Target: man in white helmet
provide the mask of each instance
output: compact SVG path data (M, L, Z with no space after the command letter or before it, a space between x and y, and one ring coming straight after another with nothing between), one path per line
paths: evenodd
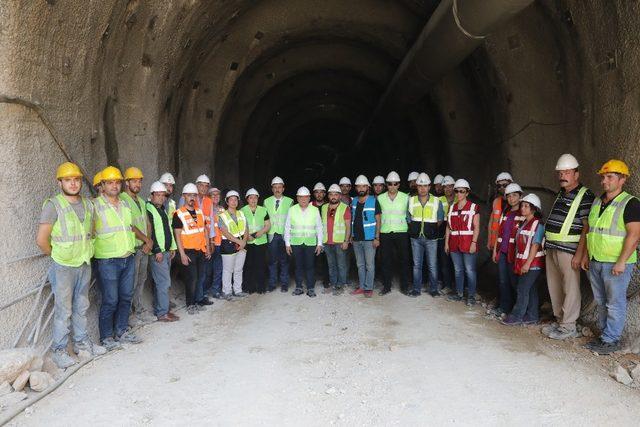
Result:
M341 202L341 190L337 184L332 184L329 188L329 202L321 207L321 214L324 232L323 246L328 266L329 282L333 289L334 295L340 294L348 282L347 277L347 258L349 243L351 232L351 212L350 207Z
M435 195L438 197L440 197L444 195L443 188L443 184L444 176L440 174L437 174L434 178L433 182Z
M352 188L352 184L350 179L347 177L342 177L339 182L339 185L342 193L341 200L344 203L350 206L352 201L350 194Z
M172 199L172 197L175 185L175 180L172 174L168 172L164 172L158 181L164 184L167 191L167 195L165 201L163 205L166 213L170 221L173 217L173 215L177 209L175 200Z
M575 326L581 310L580 265L585 250L589 211L595 199L594 193L580 183L579 163L572 154L564 154L559 157L555 168L560 188L545 225L546 273L548 287L556 322L542 328L542 333L550 338L561 340L579 336Z
M209 234L211 249L211 266L210 270L207 274L206 281L211 283L211 294L213 298L220 299L222 296L222 275L223 265L221 248L222 240L222 234L219 226L220 216L225 210L220 202L221 198L221 193L217 186L209 189L208 193L211 200L211 210L209 218Z
M492 202L491 210L492 209L487 228L488 232L487 245L488 250L492 251L496 241L500 219L502 216L503 212L507 207L506 199L504 194L506 186L514 181L512 177L508 172L502 172L497 175L495 182L496 186L496 194Z
M208 176L203 174L197 177L196 184L198 191L196 202L196 206L200 208L205 218L205 226L207 231L208 239L214 238L214 233L212 233L212 225L211 221L212 211L212 201L209 195L209 190L211 182ZM211 291L213 283L212 279L213 275L213 258L206 259L204 274L199 277L199 281L196 286L196 291L195 293L196 303L200 306L210 305L214 303L207 296Z
M374 178L372 182L373 186L373 193L375 197L379 197L386 189L385 184L385 178L379 175Z
M269 278L267 291L272 292L277 286L279 281L281 285L281 292L288 292L289 280L289 260L286 251L284 239L284 227L288 212L293 203L292 199L284 195L285 184L281 177L275 176L271 182L271 187L273 195L265 199L264 204L271 222L271 226L268 232L268 245L269 259L268 263L269 273Z
M419 173L415 171L411 171L413 172L410 172L407 179L407 183L409 190L409 195L414 197L417 193L417 187L415 182L419 174Z
M442 286L440 294L445 295L453 291L453 263L451 257L444 249L445 236L449 211L456 201L454 187L455 179L447 174L442 181L443 195L439 197L444 209L445 216L445 220L439 228L438 237L438 254L439 276L441 278Z
M326 202L326 188L322 182L317 182L313 188L313 196L312 205L316 207L321 208Z
M317 182L313 188L313 195L312 199L311 204L319 209L327 203L326 198L326 188L322 182ZM331 292L328 275L328 270L326 262L326 257L321 256L315 258L315 271L321 272L323 284L324 292Z

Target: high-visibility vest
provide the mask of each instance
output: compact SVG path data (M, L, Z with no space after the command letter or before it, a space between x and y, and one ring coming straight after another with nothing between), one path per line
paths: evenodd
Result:
M391 200L387 192L379 195L377 199L380 205L381 211L381 233L401 232L405 232L408 230L407 217L407 209L409 200L409 196L405 193L399 191L393 200Z
M211 212L209 218L209 223L210 231L212 228L215 234L213 238L215 246L220 246L222 239L222 234L219 227L220 215L226 210L219 206L212 206Z
M262 206L256 206L255 212L252 211L249 205L245 205L241 210L244 214L247 221L249 233L252 234L257 232L264 228L265 224L265 219L268 214L267 210ZM262 245L267 243L268 239L266 233L252 241L248 242L248 244L258 245Z
M474 216L478 213L477 205L467 200L463 208L459 209L457 203L452 206L449 212L448 223L450 229L449 242L449 247L450 251L455 252L469 253L474 231L473 220Z
M439 199L440 200L442 204L445 217L445 219L448 215L450 205L449 204L447 197L444 195L442 196L440 196Z
M624 210L628 202L635 197L626 192L622 191L619 195L614 198L600 215L602 200L597 197L591 208L588 219L589 229L587 236L587 245L590 257L598 261L616 263L622 251L627 233L624 221ZM625 262L628 264L635 264L637 260L637 254L635 250Z
M334 215L332 238L333 243L344 243L346 236L346 223L344 217L345 212L348 207L345 203L339 202ZM323 238L323 243L328 243L328 218L329 204L324 204L321 209L322 220L324 229Z
M204 216L202 212L199 208L196 208L196 219L194 219L188 211L186 205L176 211L176 214L181 221L183 226L180 233L180 238L184 249L189 249L206 252L206 241L207 237L206 233Z
M507 259L509 263L513 263L515 259L515 237L518 229L526 217L522 216L519 210L516 211L510 211L505 213L501 216L497 238L498 249L496 255L500 254L499 253L500 246L503 240L502 237L507 218L510 214L514 213L514 216L509 236L509 243L507 253Z
M64 266L73 267L78 267L85 263L89 265L94 252L94 248L91 234L93 217L91 201L86 198L81 196L81 201L84 211L84 218L82 223L71 205L62 194L58 195L47 200L52 203L57 213L57 220L53 225L50 237L52 259L57 263Z
M152 214L153 222L153 228L155 237L158 245L163 252L166 246L164 223L163 225L162 217L155 205L148 200L146 203L146 211ZM173 233L174 232L170 232L171 237L170 248L169 250L176 250L177 247ZM167 218L168 224L171 231L171 219Z
M270 219L271 225L268 235L278 234L282 235L284 232L284 228L286 220L287 214L293 203L291 198L284 196L280 199L280 203L278 209L275 209L276 201L276 197L272 196L264 200L264 206L267 210Z
M166 204L166 208L165 210L168 218L170 222L171 222L175 212L177 208L176 209L176 204L175 200L171 199L167 199Z
M225 210L219 217L221 221L225 224L227 231L233 236L240 239L244 236L247 230L247 222L246 218L244 214L241 210L236 210L236 220L234 221L230 214L228 210ZM223 235L221 240L227 240L227 238Z
M567 243L579 243L581 235L580 234L574 235L569 234L572 225L584 195L589 190L583 186L578 193L572 202L566 217L565 218L559 233L553 233L545 230L545 237L547 241ZM554 207L560 197L561 193L559 193L554 203ZM550 212L553 212L553 207Z
M376 200L373 195L369 195L365 200L365 203L362 210L362 220L364 235L364 240L367 241L374 240L376 231L375 204ZM356 212L359 199L358 197L354 197L351 204L352 216L352 229L355 222Z
M495 244L497 237L500 219L502 215L504 205L504 201L502 196L498 196L493 200L492 205L492 211L490 216L489 223L488 243L492 246Z
M303 213L300 205L296 204L289 209L290 236L290 244L294 246L302 245L309 246L317 246L318 244L316 236L316 223L318 215L319 215L318 208L310 204L307 207Z
M147 235L148 218L145 207L145 201L140 197L136 195L135 201L127 192L122 192L119 196L120 200L121 200L128 206L131 211L132 217L132 225L139 229L143 234ZM140 246L144 243L136 238L136 247Z
M437 223L438 219L437 217L440 200L433 195L429 195L428 200L423 207L418 196L412 196L409 205L409 212L412 221L432 223Z
M519 275L523 274L521 270L523 266L528 260L535 235L540 223L539 219L533 219L527 223L523 224L516 235L515 254L515 260L513 268L515 274ZM540 245L539 249L531 263L530 268L536 267L543 268L545 264L544 240Z
M94 202L96 212L95 219L95 238L94 245L95 249L94 258L101 259L120 258L135 252L135 235L132 230L132 214L127 204L120 202L119 205L120 215L116 210L103 196L99 196Z

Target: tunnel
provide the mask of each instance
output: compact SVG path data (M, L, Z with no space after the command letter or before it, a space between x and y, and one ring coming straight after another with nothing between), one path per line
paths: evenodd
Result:
M273 175L284 177L289 195L299 186L336 182L341 176L384 175L394 169L404 176L414 170L469 179L476 200L486 204L492 193L495 174L509 170L524 188L539 193L548 208L557 189L554 167L558 155L571 152L580 160L583 183L600 191L595 171L607 158L618 157L637 167L639 155L638 49L639 3L620 0L455 1L451 0L180 0L159 2L146 0L41 0L0 3L0 156L2 160L0 192L5 209L1 229L7 245L2 245L2 301L12 300L42 281L48 263L32 242L42 201L55 190L54 166L68 159L78 163L88 178L107 165L142 168L147 186L165 170L176 174L178 188L205 172L217 188L244 191L253 186L266 195ZM28 299L12 306L0 338L6 344L30 308ZM636 333L640 324L637 304L631 304L629 332ZM630 192L640 190L636 173L630 177Z

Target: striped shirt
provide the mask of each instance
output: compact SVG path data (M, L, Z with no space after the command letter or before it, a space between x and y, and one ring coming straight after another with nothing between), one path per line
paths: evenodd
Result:
M581 183L578 186L567 194L562 189L558 194L545 225L546 231L554 233L559 233L573 201L582 187ZM569 235L581 235L583 228L583 220L587 220L591 206L595 200L595 196L591 190L587 189L582 199L572 223L569 231ZM545 244L545 249L555 249L573 254L577 251L578 243L572 242L556 242L547 240Z

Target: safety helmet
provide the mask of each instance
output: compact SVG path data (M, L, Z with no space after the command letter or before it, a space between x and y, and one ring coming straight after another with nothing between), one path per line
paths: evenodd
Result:
M443 178L442 185L446 186L447 185L454 185L455 183L455 179L452 177L448 175Z
M156 181L154 182L153 182L150 188L150 193L159 192L167 192L166 186L161 182L160 181Z
M431 183L430 177L425 173L420 173L417 178L416 181L416 185L430 185Z
M505 189L505 195L506 195L517 192L521 193L523 192L521 186L516 183L511 183L507 185Z
M442 184L444 177L443 175L439 174L437 174L434 179L433 182L435 184Z
M408 181L415 181L420 173L414 171L410 173L409 174L407 180Z
M618 173L626 176L630 175L629 169L626 163L623 161L615 159L611 159L604 164L597 173L601 175L608 173Z
M167 172L163 174L162 174L159 180L161 183L170 184L175 184L175 180L172 174L168 172Z
M182 194L198 194L198 190L195 184L191 183L186 183L188 184L184 185L182 192Z
M209 195L210 194L219 193L221 192L217 187L213 187L208 190Z
M379 175L373 179L372 184L377 185L375 184L380 184L384 185L385 183L385 178Z
M276 176L272 179L271 184L272 185L280 184L284 185L284 183L283 179L278 176Z
M526 202L534 206L539 210L541 211L542 207L540 199L536 194L530 193L532 194L528 194L521 199L520 202Z
M124 176L125 180L134 179L143 179L143 176L144 177L142 172L139 168L135 167L130 167L125 170L125 172Z
M207 175L203 174L199 176L198 176L196 180L196 183L204 183L209 184L211 183L209 178Z
M318 183L317 182L313 188L313 191L326 191L326 189L323 183L319 182Z
M57 168L56 179L68 178L75 177L81 177L83 176L79 166L74 163L68 162L64 162Z
M356 178L355 183L356 186L361 185L365 185L370 186L370 184L366 176L362 175L360 175Z
M92 184L94 187L100 184L102 180L102 171L100 171L94 176Z
M310 193L308 188L304 186L303 186L297 189L296 196L310 196Z
M245 199L252 195L258 196L259 198L259 194L258 191L254 188L250 188L245 194Z
M101 173L102 182L103 181L118 180L122 180L124 179L121 172L118 168L111 166L107 166Z
M470 189L470 186L467 180L465 179L459 179L455 182L454 187L455 188L463 188Z
M500 181L513 181L513 179L510 173L506 172L502 172L498 174L495 181L497 183Z
M556 171L567 170L577 169L579 166L577 159L571 154L562 154L558 159L555 168Z
M352 184L350 179L347 177L342 177L339 182L339 185L350 185Z
M227 200L231 197L237 197L239 200L239 194L238 192L234 190L231 190L227 192L225 196L225 200Z
M394 183L399 182L401 181L399 176L397 172L393 171L389 172L386 178L386 182Z
M339 185L335 184L333 184L329 187L328 192L329 193L341 193L341 189L340 189Z

